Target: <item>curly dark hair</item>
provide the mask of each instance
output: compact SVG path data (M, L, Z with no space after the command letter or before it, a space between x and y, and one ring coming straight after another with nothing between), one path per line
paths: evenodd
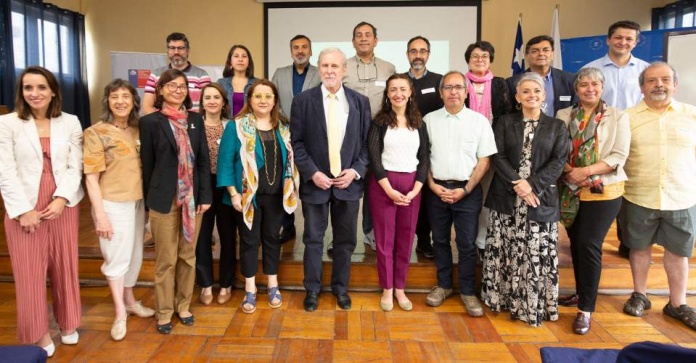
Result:
M420 128L422 124L422 117L417 106L414 96L414 88L410 78L407 74L397 73L388 78L383 94L382 104L381 108L375 117L375 122L380 125L386 125L390 127L397 127L397 118L388 97L388 91L391 82L398 79L402 79L407 81L412 92L411 96L408 101L406 107L406 116L408 128L414 130Z

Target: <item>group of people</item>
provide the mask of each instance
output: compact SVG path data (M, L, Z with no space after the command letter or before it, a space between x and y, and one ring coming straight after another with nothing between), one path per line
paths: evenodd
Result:
M509 311L512 317L536 326L558 319L558 303L579 308L572 330L579 335L589 331L601 273L602 242L618 213L624 242L629 247L635 290L623 308L628 315L641 316L651 305L645 290L652 243L663 245L671 299L662 311L696 330L696 314L686 304L686 283L695 234L696 169L696 108L673 100L678 75L667 63L648 64L631 55L641 28L632 21L620 21L608 28L608 56L587 65L574 75L551 67L555 41L546 35L533 38L525 45L528 72L504 80L489 71L496 51L486 40L469 45L464 55L470 70L437 74L425 68L431 51L428 39L418 35L407 42L408 72L396 73L393 65L374 56L378 29L363 21L352 30L356 55L348 59L339 48L322 49L316 67L308 63L312 52L310 39L300 34L289 41L293 65L277 69L271 81L254 77L252 56L244 45L234 45L227 56L223 78L212 84L206 72L188 62L190 46L185 34L173 33L167 37L168 65L151 73L142 102L131 84L118 78L104 87L102 120L83 132L77 117L61 112L61 94L55 77L43 67L28 67L19 78L14 113L0 117L0 188L6 208L5 227L16 285L19 340L44 347L50 356L55 348L48 332L45 279L50 276L55 314L63 344L77 344L81 312L77 268L77 229L83 172L104 262L102 269L113 295L115 317L110 336L115 340L125 339L128 315L156 318L159 333L171 333L174 314L184 326L196 322L190 308L196 278L201 290L199 301L208 306L213 300L212 233L217 225L221 249L218 304L229 302L235 271L238 233L240 270L246 282L241 312L254 313L257 303L258 248L262 246L262 269L268 277L267 297L270 308L282 307L278 270L282 242L295 234L293 214L301 199L304 218L304 310L316 311L321 290L325 233L331 218L333 258L330 287L341 310L352 308L348 292L351 258L357 244L358 216L362 197L365 244L376 251L382 310L414 308L404 291L412 248L435 260L438 281L424 302L439 307L453 292L452 225L458 254L458 285L463 304L469 316L483 316L475 281L477 259L483 264L480 298L493 311ZM148 218L155 246L155 307L145 307L132 294L142 262L144 225ZM568 230L578 294L558 297L558 221Z

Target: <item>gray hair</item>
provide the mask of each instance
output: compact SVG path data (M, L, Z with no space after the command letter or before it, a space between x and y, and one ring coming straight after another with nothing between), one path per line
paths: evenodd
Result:
M322 50L319 55L318 60L318 66L321 62L322 57L327 54L334 53L339 53L343 59L342 64L345 69L346 65L346 57L344 52L338 48L334 47L330 47Z
M452 70L443 75L443 76L440 80L438 89L442 89L444 85L444 81L448 76L456 74L460 75L465 82L466 84L466 76L460 71L456 70Z
M587 78L592 81L600 81L604 86L605 80L604 76L602 72L599 68L591 67L581 68L576 74L573 81L573 87L576 91L578 85L583 78Z
M649 66L641 72L639 76L639 84L642 88L645 82L645 74L649 69L658 67L662 66L666 66L670 68L672 70L673 76L673 83L677 85L677 72L672 66L665 62L661 61L656 61L652 63Z
M543 78L538 73L532 72L524 72L518 79L515 85L516 89L520 87L521 84L527 81L532 81L538 83L542 89L545 89L545 83Z

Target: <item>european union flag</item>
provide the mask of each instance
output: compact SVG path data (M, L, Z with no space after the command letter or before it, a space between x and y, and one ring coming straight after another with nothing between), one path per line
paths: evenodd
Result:
M512 68L512 76L516 75L525 71L525 65L523 47L523 41L521 23L521 17L518 21L517 31L515 41L515 47L513 53L511 68Z

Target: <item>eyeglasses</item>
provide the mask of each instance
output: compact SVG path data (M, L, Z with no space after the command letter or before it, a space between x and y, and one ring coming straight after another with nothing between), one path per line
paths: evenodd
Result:
M177 51L181 52L186 50L188 48L184 46L168 46L167 48L168 50L174 52L172 51Z
M442 87L443 90L450 92L454 90L455 91L463 91L465 88L465 86L461 85L447 85Z
M376 62L372 62L371 64L361 64L359 61L357 65L357 70L358 78L360 82L372 82L377 80L378 71Z
M427 49L409 49L408 52L411 55L416 55L418 54L422 56L429 54L431 52Z
M182 92L186 92L188 90L188 86L185 84L177 84L175 83L172 82L165 84L166 89L171 92L175 92L178 90Z
M475 61L479 60L483 60L485 61L490 59L490 56L487 54L472 54L469 58Z
M276 96L272 93L264 93L266 94L258 93L253 93L252 96L254 99L259 100L264 99L268 101L269 100L273 100L275 97Z

